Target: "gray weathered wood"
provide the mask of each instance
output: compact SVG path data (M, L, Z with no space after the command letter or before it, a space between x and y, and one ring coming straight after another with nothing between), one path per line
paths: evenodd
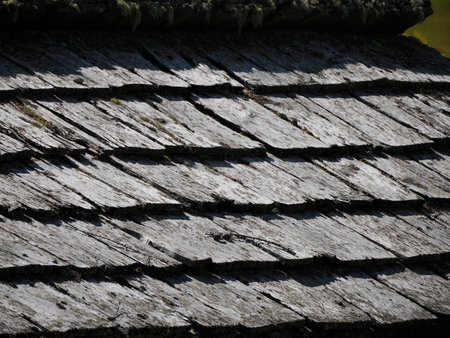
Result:
M270 155L268 155L269 162L280 170L292 175L300 180L298 189L303 186L306 194L316 200L325 200L357 204L357 203L371 200L371 197L358 190L352 188L337 178L329 174L317 166L299 157L290 157L280 158Z
M152 267L161 268L173 267L179 265L179 262L169 257L165 254L146 244L141 240L123 231L119 228L114 226L104 218L89 221L75 220L67 221L65 224L76 229L106 245L109 248L118 252L136 261L143 265Z
M410 157L428 168L428 169L432 170L448 180L450 179L450 151L432 151L428 153L416 154L412 154Z
M381 112L395 120L407 125L423 134L424 135L432 139L437 139L445 137L445 133L437 128L432 123L427 123L404 110L404 105L397 102L398 96L390 95L386 94L386 92L382 92L374 94L372 93L357 92L356 97L366 103L371 105Z
M244 282L257 291L269 295L279 301L285 306L311 321L313 325L318 325L321 329L359 327L370 324L370 317L356 306L348 302L342 297L325 286L330 281L325 278L321 279L315 278L314 274L288 274L280 272L264 273L253 271L249 273L240 273L232 274L239 280Z
M184 294L188 293L192 295L201 302L208 305L221 314L217 319L222 319L234 326L239 325L249 328L257 328L291 322L298 324L304 322L304 318L292 311L268 298L232 277L224 276L181 275L176 277L167 279L173 286Z
M177 77L160 69L149 60L145 58L138 49L137 44L142 48L141 43L136 43L136 40L132 40L125 37L120 37L116 36L113 38L108 34L98 34L95 38L88 34L79 32L75 34L80 37L80 45L77 46L77 51L85 56L91 62L100 67L107 72L114 72L114 74L121 77L125 85L151 85L157 87L161 86L175 88L183 88L184 89L189 87L188 83Z
M348 182L357 189L361 190L379 200L390 201L403 201L420 200L420 197L393 180L372 166L357 159L352 157L344 157L340 158L323 158L319 160L313 160L313 162L324 167L325 168L345 182Z
M6 159L16 157L24 157L29 156L36 152L36 150L34 150L28 145L7 135L5 130L4 134L0 128L0 159Z
M19 315L12 309L6 306L0 305L0 334L6 336L10 335L13 336L23 334L36 334L42 330L24 318L20 315Z
M262 263L275 262L276 258L251 244L240 240L233 241L219 240L224 230L207 218L199 216L187 214L177 216L157 216L138 218L139 223L128 220L110 219L112 223L125 230L138 234L141 240L161 250L167 254L188 265L203 265L209 263L232 266L257 266Z
M16 284L15 287L0 283L0 304L16 313L29 318L43 328L51 332L65 332L81 328L86 329L95 329L110 326L106 317L86 306L48 285L41 282L31 284Z
M450 116L435 108L429 105L424 103L418 99L407 95L402 96L397 96L394 101L405 110L412 115L417 118L421 120L425 123L432 126L441 132L448 137L450 134Z
M78 159L71 159L78 166L80 170L111 186L125 194L132 197L141 202L141 204L149 207L154 206L165 210L165 211L177 209L180 209L180 204L176 201L147 183L122 171L110 164L96 159L92 156L86 155L85 157Z
M154 161L141 158L117 157L112 158L121 165L139 175L141 178L167 190L192 203L216 203L222 201L226 201L231 202L236 205L244 205L253 204L261 206L271 205L272 201L247 188L240 183L232 180L222 175L213 168L200 162L196 162L188 158L177 158L178 163L165 160Z
M85 101L72 100L58 100L53 99L49 100L39 100L38 102L45 107L57 113L62 117L68 120L85 131L109 146L119 151L162 152L164 148L161 144L155 142L110 116L98 109L93 105Z
M166 124L170 124L169 118L166 121L166 117L146 102L134 97L127 97L122 99L112 98L108 101L99 99L95 101L94 105L108 114L126 124L143 135L167 147L172 147L182 145L184 141L183 139L175 137L166 131Z
M299 215L286 216L276 215L265 215L261 217L246 215L225 215L215 214L210 216L214 222L227 230L222 237L230 236L232 240L248 240L287 261L309 262L316 258L332 257L342 261L352 261L381 260L395 258L392 254L353 231L325 216L315 213L307 213Z
M50 211L56 209L55 204L57 204L55 200L45 195L38 190L36 190L26 184L22 183L20 179L15 179L9 175L2 174L0 177L0 207L9 212L30 209L36 211Z
M110 152L114 148L104 142L100 139L95 137L84 131L76 126L77 121L73 121L76 123L71 123L58 116L59 110L56 111L56 114L35 101L29 101L21 100L25 108L34 112L39 119L42 119L48 123L57 134L64 138L80 144L84 144L89 148L97 152Z
M350 228L367 238L393 252L399 257L413 258L427 255L438 256L448 252L448 245L429 236L410 224L397 217L381 212L371 211L369 212L362 212L346 213L342 215L336 214L331 214L330 216L345 226Z
M435 316L421 307L389 288L364 273L352 273L348 275L340 275L323 273L330 281L327 287L337 293L347 301L362 310L372 318L376 322L382 324L391 324L417 320L432 320L436 318Z
M238 82L233 79L223 70L218 68L205 58L196 53L190 46L184 45L179 42L170 46L163 41L164 37L160 35L159 39L152 38L142 40L145 50L149 53L161 64L183 80L193 86L206 87L217 86L226 84L232 87L243 87Z
M435 274L434 272L423 267L415 267L410 269L398 267L398 268L383 269L375 271L374 276L380 281L434 313L446 315L450 315L450 281L447 280Z
M446 100L446 96L445 92L439 93L427 94L423 94L414 92L413 91L412 96L418 99L422 102L432 107L438 111L447 112L445 113L450 113L450 105L448 100Z
M420 144L429 144L431 140L419 134L414 130L404 126L385 115L371 108L357 99L347 96L329 95L327 96L309 96L310 99L335 115L366 134L374 140L387 146L404 146Z
M2 230L2 235L0 238L0 268L22 267L29 265L49 265L58 266L64 264L65 260L61 260L50 252L42 250L29 243L24 239L20 237L20 233L20 229L14 229L14 231L19 232L17 235L13 232L8 231L7 223L13 223L15 222L7 219L0 218L0 227Z
M153 102L157 109L164 113L168 118L172 119L175 123L179 123L194 134L196 143L202 142L206 142L214 145L218 144L221 148L242 149L261 149L262 145L258 142L252 140L232 130L221 124L212 118L203 114L199 111L190 103L180 97L164 97L158 96ZM186 133L178 135L183 140Z
M69 162L53 164L50 162L41 160L31 163L30 165L33 169L41 172L58 182L65 187L74 191L81 195L90 202L102 208L120 208L135 207L141 204L133 198L105 183L81 171L75 166Z
M51 125L45 123L45 126L40 122L29 116L27 111L21 111L19 107L10 103L0 105L0 129L5 130L20 139L24 139L28 143L40 148L45 151L52 152L50 151L66 152L70 151L77 152L84 150L85 148L75 143L56 134Z
M54 261L49 265L58 265L73 266L83 268L107 266L125 266L135 264L138 262L97 240L70 226L63 222L54 221L50 222L8 220L0 225L3 229L25 241L31 245L54 256ZM41 259L39 257L29 256L29 264L39 264ZM17 255L23 250L18 249Z
M209 95L207 96L197 96L193 98L196 102L232 124L239 129L244 131L273 148L286 150L287 149L293 150L304 149L318 148L322 149L328 146L309 134L277 116L273 113L257 103L248 99L241 97L227 98L217 95Z
M413 160L405 156L400 156L396 157L392 156L386 156L372 157L364 156L363 159L372 165L383 171L408 188L428 198L441 198L446 199L450 198L450 182L431 170L425 167Z
M47 89L52 88L52 86L31 73L13 63L2 55L0 55L0 78L1 82L0 86L2 91L7 91L15 89Z
M33 168L17 165L9 169L12 187L14 189L15 184L24 184L30 188L30 195L35 191L45 195L48 200L53 202L55 208L77 208L87 210L92 210L93 206L84 199L78 194L49 177L46 172L35 171Z
M445 211L435 212L429 212L424 209L419 209L419 211L405 209L403 210L397 210L391 213L404 221L405 221L424 234L431 237L441 244L443 248L447 248L450 252L450 223L442 218L449 214Z
M301 102L301 97L289 97L285 95L270 96L266 95L258 97L258 102L269 108L278 114L284 116L300 128L312 134L321 141L329 146L357 146L366 145L368 141L361 132L347 124L333 115L329 113L319 106L308 100L310 104L304 106Z
M198 43L196 45L202 54L207 56L237 78L247 86L251 88L269 87L276 88L285 88L288 84L287 82L273 74L263 69L258 65L226 47L210 40L208 40L208 44ZM206 36L203 40L209 39Z
M131 329L133 330L146 328L150 333L152 330L163 332L166 330L170 333L175 334L187 333L190 328L189 322L185 319L184 314L178 312L172 307L164 303L159 295L152 297L139 290L121 285L116 282L99 280L83 280L79 281L58 281L55 285L65 291L78 302L108 319L108 326L117 326L126 330ZM151 280L155 283L162 283L156 280Z

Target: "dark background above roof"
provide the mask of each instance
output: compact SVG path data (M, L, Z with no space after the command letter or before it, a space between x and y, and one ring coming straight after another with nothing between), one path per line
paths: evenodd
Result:
M350 0L330 1L300 0L132 0L0 0L0 27L7 28L15 27L42 28L50 27L67 28L124 29L164 29L171 28L194 29L205 28L229 30L239 30L249 28L307 27L328 30L335 29L384 33L400 33L410 26L423 20L432 13L430 0L387 0L383 1L373 0Z

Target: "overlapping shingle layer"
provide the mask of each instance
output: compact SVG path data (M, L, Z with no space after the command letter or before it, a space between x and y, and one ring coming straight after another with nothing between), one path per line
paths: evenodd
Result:
M79 335L277 335L386 335L409 331L444 335L450 311L449 256L450 251L449 208L450 62L417 42L404 37L364 37L302 32L245 33L241 36L192 33L150 33L130 34L34 32L3 34L0 46L0 272L0 334L54 335L72 333Z

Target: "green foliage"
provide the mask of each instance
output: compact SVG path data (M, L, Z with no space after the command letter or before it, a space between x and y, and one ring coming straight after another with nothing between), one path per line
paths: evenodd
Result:
M437 49L445 56L450 57L450 0L431 0L433 8L434 14L428 18L422 23L420 23L406 31L405 34L414 36L418 38L423 42Z

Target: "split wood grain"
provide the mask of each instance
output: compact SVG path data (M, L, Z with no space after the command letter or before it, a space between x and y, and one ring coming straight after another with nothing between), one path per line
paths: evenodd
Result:
M88 102L71 99L69 100L39 100L38 102L46 108L58 113L60 117L63 117L82 130L105 143L117 151L153 153L162 153L164 146L142 135L138 132L106 113L98 109L93 105Z
M423 118L417 117L404 110L405 106L396 102L398 96L388 95L384 92L374 94L372 93L356 92L356 97L362 101L374 107L379 111L397 121L401 123L405 124L421 133L422 134L432 139L438 139L446 137L444 131L436 128L434 124L425 122Z
M439 240L434 239L416 227L399 218L383 212L371 211L367 212L357 212L340 214L330 214L331 217L343 225L352 229L360 234L394 253L397 257L415 258L419 258L423 256L433 256L437 257L448 252L448 245Z
M342 328L340 329L368 326L371 321L369 316L356 306L346 301L343 297L326 287L330 280L316 276L313 273L309 274L288 274L282 271L264 272L251 271L246 273L233 273L234 277L250 286L250 287L263 294L268 294L282 304L310 321L313 326L323 329Z
M110 221L125 231L135 233L144 242L159 249L168 255L190 266L199 266L212 263L230 267L249 266L257 266L263 263L272 263L276 261L276 258L253 245L244 241L221 241L219 237L224 230L207 218L189 214L183 214L178 216L151 216L139 218L135 221L123 219L110 219Z
M437 275L432 271L424 267L419 266L411 268L387 268L375 271L374 275L378 280L402 294L406 296L433 313L449 316L450 312L450 281L443 278Z
M322 158L319 160L313 160L313 162L325 168L345 182L347 182L357 189L362 191L378 200L385 201L406 201L422 200L419 196L387 176L374 167L353 157L343 157L339 158Z
M272 96L266 95L258 97L257 101L278 114L285 117L302 129L311 134L324 143L331 147L356 146L370 145L370 141L361 132L328 112L319 106L308 100L307 104L303 105L303 101L301 96L290 97L283 94L282 95Z
M322 149L327 148L327 145L299 128L284 120L257 103L248 99L241 97L225 98L219 95L195 96L194 101L196 102L216 115L232 124L238 129L246 132L255 138L275 149L288 150Z
M364 273L355 272L347 275L340 275L324 272L319 274L331 281L326 286L342 297L348 302L356 306L370 316L373 321L380 324L392 324L410 321L425 321L437 319L434 315L413 302L377 281Z
M431 144L431 140L419 134L415 130L402 125L389 117L371 108L357 99L347 96L332 95L322 96L307 97L324 108L339 118L368 135L382 145L389 146L408 146L420 144Z
M415 161L405 156L391 156L368 157L368 156L361 157L366 161L392 177L398 182L405 186L409 189L422 195L428 198L445 199L450 198L450 182L442 177L438 174Z
M171 119L176 123L180 124L190 131L196 136L197 142L207 142L225 150L228 148L233 149L256 150L260 150L264 147L259 143L239 133L232 130L218 122L214 119L202 113L197 109L191 103L180 97L165 97L157 96L153 103L157 109ZM184 139L186 133L178 135L180 139Z

